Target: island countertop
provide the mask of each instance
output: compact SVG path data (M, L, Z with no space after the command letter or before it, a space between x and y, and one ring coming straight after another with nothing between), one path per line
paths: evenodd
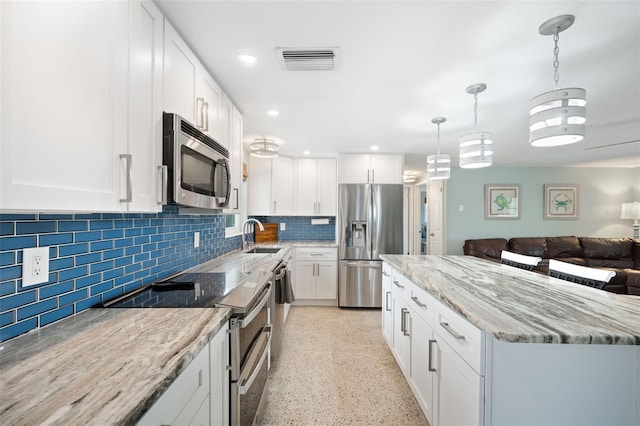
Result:
M482 330L505 342L640 345L640 296L620 295L548 277L535 272L531 272L470 256L436 256L382 255L381 258L396 270Z

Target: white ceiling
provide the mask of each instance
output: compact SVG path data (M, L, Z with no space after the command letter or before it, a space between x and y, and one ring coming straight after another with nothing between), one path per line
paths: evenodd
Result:
M436 128L431 118L444 115L448 121L441 126L441 152L450 154L457 165L459 137L473 130L473 97L464 90L473 83L487 83L487 90L478 95L479 130L494 132L495 166L562 166L566 165L640 167L640 1L626 1L218 1L156 0L157 4L244 114L245 142L260 136L272 137L281 144L281 154L299 156L308 149L312 156L331 156L347 152L369 152L370 145L380 145L380 152L406 153L406 168L423 170L426 156L436 152ZM561 14L575 14L575 24L559 35L560 86L587 89L587 135L582 143L556 148L535 148L528 145L528 104L531 97L553 89L553 38L537 33L540 23ZM278 47L339 47L339 63L335 71L284 71L274 50ZM250 67L239 62L238 54L250 51L259 61ZM266 114L271 108L281 111L277 118Z

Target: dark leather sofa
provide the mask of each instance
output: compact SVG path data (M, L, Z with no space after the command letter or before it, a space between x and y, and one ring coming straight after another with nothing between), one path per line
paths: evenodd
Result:
M563 236L561 237L523 237L507 239L502 238L472 239L466 240L464 246L464 254L500 262L502 249L525 255L536 256L543 259L534 270L547 275L549 259L554 259L583 266L612 270L617 273L603 289L614 293L640 295L640 240L635 240L628 238L600 238Z

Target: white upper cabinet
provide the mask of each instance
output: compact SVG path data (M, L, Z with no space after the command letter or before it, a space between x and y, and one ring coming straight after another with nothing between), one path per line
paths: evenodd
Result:
M164 101L163 107L165 112L178 114L195 125L196 121L195 101L196 97L196 71L200 65L198 60L169 22L165 18L164 25Z
M292 185L293 159L288 157L279 156L273 159L253 157L250 157L249 172L249 202L248 215L291 215L293 212L293 194Z
M339 183L364 183L387 184L402 184L403 166L404 168L403 156L399 154L345 154L338 157L339 173L338 175Z
M240 212L240 201L242 198L242 177L243 149L242 145L243 141L243 117L239 110L232 104L226 94L223 98L225 107L223 109L227 110L226 105L230 105L228 125L229 129L229 145L230 157L231 185L230 201L225 213L231 214Z
M198 59L170 23L165 18L164 49L165 53L164 62L164 86L165 92L164 111L177 114L188 120L200 130L208 135L225 147L229 146L228 116L223 116L223 91L213 78L202 65Z
M0 2L2 49L0 91L2 100L1 121L0 173L1 209L5 211L156 211L161 207L154 202L156 195L156 173L160 152L148 149L161 142L161 74L162 16L151 2L44 2Z
M295 195L295 214L300 215L327 215L336 216L337 180L336 159L297 159L295 167L295 176L294 180L296 188Z

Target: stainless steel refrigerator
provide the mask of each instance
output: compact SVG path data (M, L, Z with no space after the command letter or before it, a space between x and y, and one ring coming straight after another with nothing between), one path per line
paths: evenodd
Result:
M403 249L403 186L399 184L340 184L338 193L339 279L338 303L340 307L382 307L382 262L379 257L382 254L401 254Z

